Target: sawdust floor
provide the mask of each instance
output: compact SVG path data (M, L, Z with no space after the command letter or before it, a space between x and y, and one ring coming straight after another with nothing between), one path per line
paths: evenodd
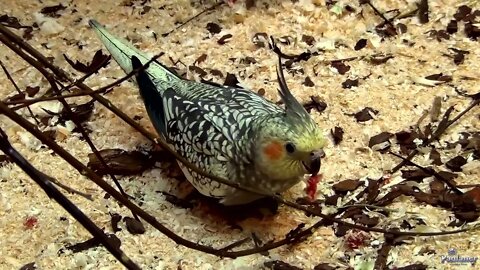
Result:
M289 44L280 44L284 53L321 52L305 61L294 62L287 72L287 81L295 96L303 103L312 103L310 96L317 96L321 104L313 104L311 114L329 138L322 169L323 177L317 196L320 201L334 194L331 184L348 179L379 179L399 162L398 158L371 149L368 144L371 137L382 132L395 133L412 127L424 113L430 111L435 97L442 99L441 113L454 104L454 115L468 106L470 99L459 96L454 87L473 93L479 92L480 46L464 34L462 21L458 23L458 31L439 41L426 32L445 29L460 5L466 4L478 10L478 1L430 0L429 23L421 24L416 16L394 21L406 27L406 33L383 39L374 29L382 21L368 5L359 6L358 2L342 1L328 6L322 1L257 1L257 7L246 10L242 0L232 7L224 5L198 18L165 38L161 35L210 5L214 1L73 1L65 5L66 9L46 14L39 13L44 7L58 5L56 1L23 1L3 0L1 12L17 18L23 26L37 23L28 42L78 79L82 75L65 62L63 55L87 64L102 46L86 22L92 18L107 26L112 33L130 39L140 48L153 54L164 52L161 61L194 79L199 79L199 69L184 67L195 65L205 71L204 78L223 83L228 72L234 74L243 87L264 91L266 98L277 102L275 68L277 57L273 52L252 41L256 33L267 33ZM58 253L63 247L90 239L88 233L14 164L1 163L0 175L0 269L17 269L32 261L40 269L119 269L123 267L103 248L93 248L77 253L68 250ZM131 235L120 221L121 231L116 233L126 254L146 269L260 269L266 261L280 260L304 269L310 269L321 263L330 263L342 269L365 262L362 269L371 269L384 236L372 233L370 243L352 251L345 247L344 238L335 236L331 227L321 228L301 244L271 250L267 256L257 254L236 259L223 259L179 246L148 225L143 235ZM222 247L255 233L263 242L281 238L300 223L312 224L318 219L306 217L303 213L281 206L276 215L254 216L238 223L243 229L233 227L214 211L206 208L183 209L166 201L160 191L175 193L182 184L177 179L164 175L166 164L159 163L141 174L121 178L122 186L144 209L181 236L205 244ZM13 145L37 168L73 188L93 195L93 202L76 195L68 195L87 215L108 232L112 230L110 213L131 216L129 212L48 149L43 147L26 132L4 116L0 116L0 127L6 131ZM389 267L421 263L432 269L461 268L440 262L449 248L456 248L460 256L480 256L478 231L449 236L416 238L407 243L393 247L387 260ZM150 142L99 104L95 104L88 126L92 140L99 149L148 149ZM455 180L460 184L478 183L480 174L478 157L464 152L460 147L448 148L446 142L457 142L461 137L460 132L480 132L478 105L449 130L437 144L443 163L462 153L467 161ZM427 231L455 229L446 225L455 220L452 212L415 201L410 197L401 197L388 207L400 210L381 220L379 226L399 226L404 219L413 220L406 211L415 212L424 222L413 229ZM4 46L0 44L0 58L21 88L40 86L37 98L48 90L48 83L36 71ZM125 82L106 95L111 102L153 132L136 89L131 82ZM91 151L78 134L57 126L56 141L85 164ZM95 89L124 75L113 61L109 66L87 80L87 84ZM397 9L403 13L416 8L414 1L391 0L372 3L382 12ZM0 96L3 100L16 94L5 75L0 75ZM37 104L31 107L38 115L46 116L41 107L54 111L59 106L54 102ZM305 196L303 182L284 195L290 200ZM422 148L422 153L414 159L419 165L430 166L429 148ZM344 129L343 140L336 146L329 131L337 127ZM392 59L376 64L367 60L373 54L391 55ZM461 63L455 63L454 56L459 52L448 48L468 51ZM390 176L394 184L403 181L401 171ZM391 150L398 152L400 147L393 136ZM351 116L367 107L375 109L369 113ZM68 101L79 104L90 99L83 97ZM428 190L428 182L419 181L419 189ZM330 60L359 57L339 64ZM30 218L37 219L32 228L24 222ZM336 210L336 206L324 206L324 212ZM444 78L426 76L440 73L448 77ZM323 102L327 105L326 110L317 110ZM350 198L359 192L353 191L344 197ZM431 121L428 114L421 127ZM20 110L25 117L29 117L27 110ZM388 186L381 189L381 195L388 191ZM362 122L361 116L374 119ZM349 200L339 200L339 206ZM448 170L442 164L439 169Z

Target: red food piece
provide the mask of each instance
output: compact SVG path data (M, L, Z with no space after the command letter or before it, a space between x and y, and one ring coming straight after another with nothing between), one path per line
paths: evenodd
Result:
M345 245L350 249L356 249L367 244L365 243L370 239L370 235L366 232L360 230L352 229L354 230L349 230L345 236Z
M26 230L27 229L33 229L33 227L35 227L38 223L38 219L36 217L32 216L26 218L23 224Z
M476 187L467 192L466 193L472 200L476 206L480 206L480 187Z
M392 180L392 175L390 174L385 174L382 178L382 185L386 185L389 184Z
M314 201L317 190L317 185L321 179L322 177L322 175L316 175L310 177L307 182L306 192L308 197L311 201Z

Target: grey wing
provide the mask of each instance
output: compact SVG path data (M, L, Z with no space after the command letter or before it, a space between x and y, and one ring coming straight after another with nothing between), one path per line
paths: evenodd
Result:
M248 90L225 87L220 87L188 81L184 81L180 84L175 85L163 92L163 105L166 124L166 136L176 151L202 170L220 177L238 182L236 171L237 166L247 166L252 163L251 147L253 130L251 123L262 116L285 112L281 108ZM182 170L191 183L204 195L215 197L224 197L233 193L234 189L201 176L181 165Z
M166 124L166 132L165 136L169 143L176 151L190 162L200 169L208 173L224 178L230 178L229 172L230 160L228 153L232 147L229 142L204 116L207 112L197 104L184 98L172 89L167 89L164 93L163 99L165 112ZM223 197L228 193L232 192L232 188L206 178L196 173L190 169L179 163L182 170L187 178L198 191L206 196L217 197Z
M197 104L205 110L204 118L206 119L234 145L234 150L245 149L247 148L253 133L252 121L257 121L265 116L284 113L283 109L251 91L245 89L211 85L207 84L188 81L182 89L185 93L185 97ZM233 153L229 156L233 158L238 158L237 153ZM241 154L246 155L243 151Z

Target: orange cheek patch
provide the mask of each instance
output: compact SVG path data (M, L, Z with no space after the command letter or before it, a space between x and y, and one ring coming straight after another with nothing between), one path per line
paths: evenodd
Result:
M283 150L283 146L280 142L276 141L266 145L263 150L264 154L270 159L273 160L277 160L282 157L284 149Z

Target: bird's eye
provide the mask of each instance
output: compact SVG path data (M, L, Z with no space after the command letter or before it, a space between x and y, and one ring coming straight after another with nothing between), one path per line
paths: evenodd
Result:
M291 154L291 153L295 152L296 146L295 148L295 144L291 142L287 142L285 145L285 148L287 152Z

